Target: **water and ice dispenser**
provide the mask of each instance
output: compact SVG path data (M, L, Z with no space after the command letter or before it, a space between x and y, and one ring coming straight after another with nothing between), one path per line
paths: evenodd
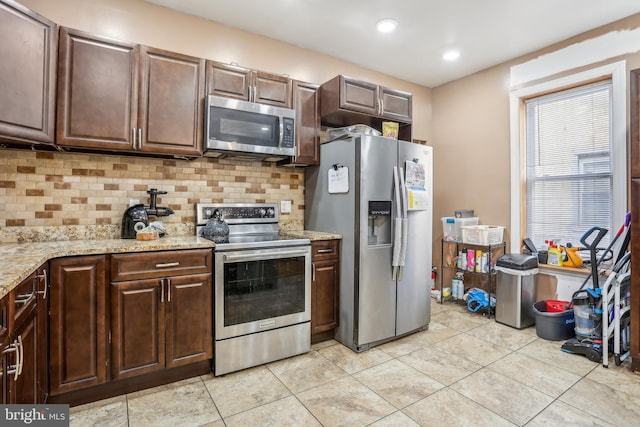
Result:
M391 213L392 201L368 201L368 245L370 246L391 244L391 226L392 222Z

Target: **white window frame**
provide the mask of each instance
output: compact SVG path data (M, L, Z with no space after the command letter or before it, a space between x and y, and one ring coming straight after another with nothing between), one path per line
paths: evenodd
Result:
M519 252L522 245L523 231L521 225L526 214L521 208L526 187L526 173L524 163L525 143L525 121L524 100L535 96L560 90L570 87L588 83L603 78L610 78L612 83L612 112L613 198L612 207L613 223L622 222L627 211L627 185L626 124L627 120L626 105L627 82L626 75L626 61L619 61L613 63L527 87L511 91L510 96L510 128L511 200L511 237L510 246L512 252ZM618 230L610 230L611 234Z

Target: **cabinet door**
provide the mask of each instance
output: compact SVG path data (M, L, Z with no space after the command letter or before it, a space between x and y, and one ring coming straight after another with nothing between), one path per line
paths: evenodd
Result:
M140 137L140 150L146 152L192 156L200 156L202 152L202 137L204 81L205 68L204 59L197 58L142 46L141 51L139 126L142 130Z
M296 111L296 147L297 153L293 161L295 164L314 165L319 165L320 145L320 139L319 135L320 123L318 85L296 81L294 84L294 107Z
M50 308L50 394L53 395L103 383L107 381L106 353L107 349L106 304L106 294L105 255L97 255L56 259L51 261Z
M136 116L137 88L135 78L138 65L137 45L112 40L99 36L61 27L60 34L58 74L59 74L57 127L57 144L63 146L81 147L114 150L133 150L133 133L137 125Z
M37 342L38 332L38 326L35 305L33 310L23 323L13 332L11 341L15 343L19 343L21 350L20 358L22 363L17 378L11 374L8 379L9 385L9 403L14 404L35 404L44 403L38 400L38 356L37 352L38 348Z
M411 123L412 119L412 94L410 93L384 87L380 87L380 108L381 112L380 114L382 118L403 123Z
M49 388L48 383L48 346L49 304L49 285L48 264L45 264L37 270L35 279L36 283L35 288L38 295L37 300L37 351L38 363L37 361L38 402L42 403L46 402Z
M379 97L377 85L343 76L340 76L340 108L363 113L373 116L378 116L378 101Z
M164 353L165 343L164 327L165 315L164 279L148 279L146 280L130 281L111 284L111 307L112 375L114 379L125 378L163 369L165 364L165 357Z
M8 376L7 369L8 359L11 353L6 352L10 344L8 332L8 312L9 296L6 296L0 300L0 404L4 404L8 403L8 397L7 380Z
M212 358L213 354L212 315L212 283L211 274L194 275L174 277L167 279L168 283L166 301L166 363L167 367L179 366Z
M240 67L208 60L206 63L206 94L249 101L251 95L252 85L252 77L251 70Z
M291 108L292 100L292 80L285 76L258 71L254 71L254 90L253 101L259 103L272 105L285 108Z
M338 299L339 291L338 287L339 279L339 264L338 260L331 260L327 261L313 261L313 271L314 279L312 283L311 333L313 334L335 329L338 325L339 304Z
M37 142L54 143L55 116L56 67L58 32L55 24L13 1L5 1L0 2L0 101L0 139L5 138L15 142Z

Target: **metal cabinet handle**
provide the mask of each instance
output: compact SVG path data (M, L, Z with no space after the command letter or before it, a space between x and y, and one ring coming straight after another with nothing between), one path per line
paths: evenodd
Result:
M314 262L312 265L312 282L315 282L316 278L316 266Z
M45 268L42 275L37 275L36 277L40 280L44 279L44 290L42 291L38 291L39 294L43 294L43 299L47 300L45 299L47 298L48 284L48 278L47 271Z
M161 296L160 294L161 299L160 302L163 303L164 301L164 280L166 279L160 279L161 289Z
M19 342L15 341L2 351L2 354L6 354L14 352L16 353L16 365L7 365L7 374L11 375L12 373L14 376L14 380L17 380L19 373L20 353Z
M169 263L164 263L156 264L155 267L157 268L161 268L176 267L180 265L180 263L178 262L173 262Z
M384 103L383 99L380 99L379 108L380 108L379 115L382 115L384 111Z
M24 294L18 295L15 299L15 303L18 304L25 305L35 296L35 292L33 292L29 294Z
M18 341L20 352L19 350L18 371L16 377L22 374L22 372L24 364L24 346L22 341L22 337L20 334L18 337Z
M141 149L142 147L142 129L140 128L138 128L138 149Z
M328 253L332 253L333 251L333 249L321 249L317 250L317 253L322 254Z
M167 286L168 302L171 302L171 279L166 279L167 281Z
M132 128L132 134L133 148L135 151L136 147L137 138L136 140L137 133L136 132L136 128Z

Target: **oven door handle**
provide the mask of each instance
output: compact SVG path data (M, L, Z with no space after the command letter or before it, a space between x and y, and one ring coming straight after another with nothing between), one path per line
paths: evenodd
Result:
M309 250L307 249L305 250L287 251L267 252L269 253L251 254L235 255L223 254L223 260L226 261L235 262L249 261L266 260L270 259L287 257L298 256L304 256L309 254Z

